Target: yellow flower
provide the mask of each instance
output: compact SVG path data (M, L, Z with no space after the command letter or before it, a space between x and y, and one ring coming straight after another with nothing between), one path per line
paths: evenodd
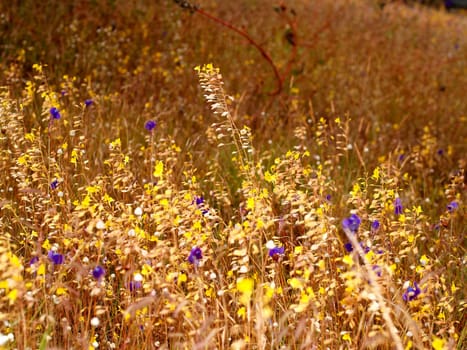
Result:
M444 339L434 336L433 338L432 345L433 349L436 350L443 350L445 349L445 345L446 341Z
M353 266L354 262L353 263L353 258L349 255L345 255L342 260L344 263L350 266Z
M243 305L237 312L237 315L243 319L245 319L246 313L246 309Z
M164 165L162 161L157 161L155 165L154 171L153 174L154 177L161 177L163 174L164 169Z
M47 251L51 249L51 245L48 239L47 239L43 242L42 246L46 251L47 249Z
M272 175L269 171L266 171L264 175L265 182L266 181L270 183L272 183L276 181L276 175Z
M424 266L428 264L429 262L429 258L425 255L424 255L420 258L420 262L422 266Z
M42 73L42 65L40 64L35 63L35 65L34 63L32 67L36 72L41 73Z
M247 203L247 209L250 210L254 210L255 206L255 202L254 198L250 198L252 197L248 198Z
M62 287L59 287L58 289L57 287L56 294L58 296L62 295L67 294L67 289Z
M245 305L249 304L251 297L253 293L254 284L254 280L251 278L241 278L237 280L236 286L238 291L242 294L239 299L240 302L244 305Z
M380 168L378 167L377 166L374 170L372 177L372 179L376 180L377 181L379 180L380 176Z
M16 301L18 294L18 290L16 289L11 290L7 295L8 300L9 298L10 304L10 305L14 303Z
M299 279L294 277L295 278L292 278L287 281L290 286L294 289L301 289L303 288L303 284L302 283Z
M345 332L342 336L342 338L344 341L348 341L351 342L351 338L350 334L346 332L346 334Z

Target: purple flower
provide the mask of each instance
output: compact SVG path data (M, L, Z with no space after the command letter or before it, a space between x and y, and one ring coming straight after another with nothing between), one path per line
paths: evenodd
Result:
M382 268L378 265L373 265L373 267L372 268L375 273L378 277L381 277L382 275Z
M450 202L447 206L447 209L449 213L451 213L457 210L459 206L457 202L455 201Z
M373 231L377 231L379 229L380 225L380 224L378 220L374 220L371 224L371 230Z
M271 249L269 249L269 256L276 260L280 257L279 256L284 254L285 250L286 249L282 246L283 247L275 247Z
M398 196L395 200L394 205L394 211L397 216L402 214L403 213L403 209L401 200Z
M36 256L35 256L33 257L32 257L29 263L30 267L31 266L38 262L39 260L40 259Z
M366 255L371 249L363 243L365 242L359 242L360 246ZM345 250L350 253L351 252L353 251L353 247L352 243L349 242L344 245Z
M50 183L50 187L53 191L54 190L58 187L59 183L60 182L56 179Z
M345 244L344 247L346 251L350 253L351 252L353 251L353 247L352 243L349 242Z
M195 196L195 198L193 202L201 211L202 214L205 215L209 213L208 208L207 210L204 206L205 201L203 196Z
M198 207L201 207L204 203L204 197L202 196L196 196L194 202Z
M51 107L49 111L51 115L51 116L53 119L57 119L57 120L61 118L61 115L59 111L56 107L52 107L52 109Z
M84 101L86 107L92 106L91 105L95 102L91 99L86 99L85 102Z
M325 197L328 202L330 202L332 197L330 194L327 194L326 197Z
M188 259L188 261L192 264L198 265L203 256L202 257L202 252L200 248L198 247L193 247L190 252Z
M138 289L142 288L142 282L140 281L130 281L129 286L130 293L131 292L136 291Z
M64 260L64 256L63 255L56 252L52 250L51 249L48 253L48 257L52 262L55 265L59 265L63 264Z
M417 297L421 292L421 291L417 283L415 281L414 286L415 287L408 287L406 292L404 293L402 297L404 301L411 301Z
M92 272L93 277L97 280L100 280L105 274L105 269L101 266L99 265L95 267Z
M349 230L354 233L356 233L358 229L361 222L360 218L355 214L351 214L351 216L343 220L342 223L343 228Z
M152 120L150 120L145 123L145 129L149 131L151 131L155 128L157 124L156 121Z

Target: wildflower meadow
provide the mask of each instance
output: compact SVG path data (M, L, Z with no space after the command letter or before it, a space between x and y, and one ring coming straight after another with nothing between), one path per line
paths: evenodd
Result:
M93 0L85 1L0 1L0 349L198 349L266 350L409 349L459 350L467 348L466 280L467 16L456 0L443 7L443 1L308 0L197 0Z

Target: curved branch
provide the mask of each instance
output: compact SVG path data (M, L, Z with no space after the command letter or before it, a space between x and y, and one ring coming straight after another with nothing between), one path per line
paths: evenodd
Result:
M231 24L208 13L201 9L197 8L193 11L221 25L226 27L235 32L243 37L260 52L263 57L269 64L272 68L277 82L277 86L276 90L271 93L271 95L275 95L279 94L282 90L283 84L283 80L277 68L269 54L265 51L263 47L256 42L247 32L234 26Z

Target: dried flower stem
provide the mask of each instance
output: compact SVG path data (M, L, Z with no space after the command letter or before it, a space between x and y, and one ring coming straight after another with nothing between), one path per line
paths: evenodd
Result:
M196 67L195 70L197 70L201 86L205 92L204 96L214 112L214 114L219 115L227 120L228 125L225 131L231 133L233 138L237 153L240 159L242 167L244 167L246 161L249 157L247 150L245 148L245 140L246 136L244 130L240 131L236 125L230 112L227 103L227 97L224 91L222 78L218 68L213 67L212 63L201 67Z
M351 243L353 247L357 252L361 259L363 260L364 266L368 275L369 283L374 293L381 310L383 319L386 323L388 329L392 339L393 339L396 350L403 350L404 348L402 341L398 333L398 331L393 322L389 312L389 309L383 296L381 287L377 281L377 277L370 264L362 248L358 242L354 234L348 228L344 228L344 232Z

